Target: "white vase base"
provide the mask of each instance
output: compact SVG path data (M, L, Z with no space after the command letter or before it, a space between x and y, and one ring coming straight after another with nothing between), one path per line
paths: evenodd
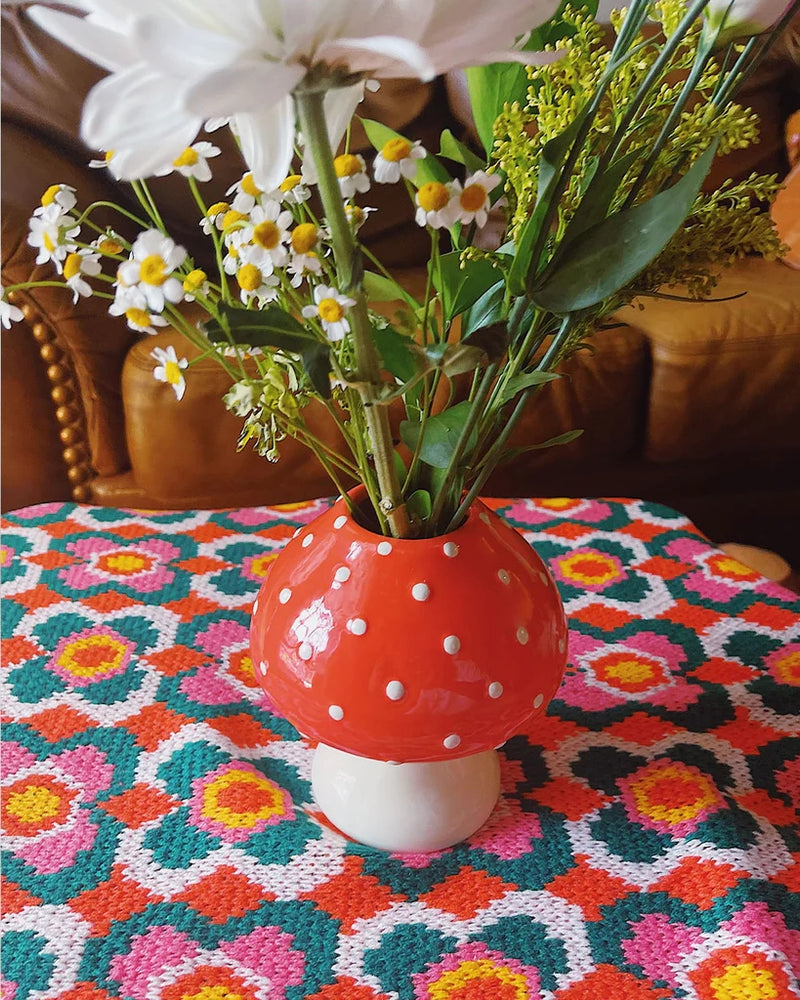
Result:
M317 804L330 821L344 834L366 845L392 852L425 853L447 848L469 837L485 823L495 806L500 792L500 771L497 753L493 750L451 760L395 764L354 755L320 743L315 752L312 767L312 785Z

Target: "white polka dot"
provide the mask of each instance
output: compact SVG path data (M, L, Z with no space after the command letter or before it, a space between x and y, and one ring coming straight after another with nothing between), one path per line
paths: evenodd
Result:
M510 582L511 577L508 571L504 569L500 569L497 574L498 578L503 584L508 585Z
M367 630L367 625L366 621L360 618L356 618L348 621L346 627L352 634L360 636L365 634Z
M298 655L302 660L306 661L312 658L313 652L313 648L308 642L303 642L300 646L298 650Z
M529 640L529 635L527 629L521 626L517 629L516 636L519 643L523 645L527 644Z
M561 654L565 651L565 641L562 637L558 642L558 649Z
M335 705L331 705L328 710L328 713L331 718L336 721L340 721L344 716L344 712L341 706Z
M455 635L449 635L444 639L443 646L445 651L450 654L455 654L460 650L461 646L460 639Z
M279 594L279 601L281 604L285 604L291 599L292 593L289 588L283 588Z
M452 558L458 555L459 551L459 547L456 543L450 542L444 543L443 550L444 554L449 557Z
M346 582L351 576L351 570L347 567L341 567L336 570L334 577L335 580L340 583Z
M500 697L503 693L503 685L498 682L494 682L489 685L488 693L491 698L496 699Z
M455 749L460 745L461 741L461 737L456 734L450 734L444 739L443 744L446 749Z
M544 700L544 696L540 692L535 698L533 704L536 709L540 708Z
M388 683L386 687L386 694L389 699L395 701L402 699L405 693L404 685L400 681L394 680Z
M268 671L268 666L267 662L262 660L259 665L260 671L265 677Z
M381 541L377 546L377 550L378 554L383 555L389 555L392 551L392 544L387 541Z
M341 529L346 524L348 519L345 515L341 515L335 519L333 523L333 527L337 530Z
M253 605L252 612L253 615L256 615L258 613L259 603L257 599L256 600Z
M417 583L412 588L412 597L417 601L422 602L427 600L430 595L430 589L426 583Z
M313 533L309 533L303 538L302 545L304 548L309 546L313 543L314 539Z

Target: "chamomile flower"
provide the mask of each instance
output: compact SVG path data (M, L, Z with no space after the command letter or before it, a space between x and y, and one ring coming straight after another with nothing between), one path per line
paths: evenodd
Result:
M319 320L328 339L332 342L341 341L350 330L350 326L345 312L355 304L354 300L341 294L334 288L323 285L317 285L314 290L314 305L305 306L302 310L302 315L306 318L314 318Z
M370 182L367 173L365 159L359 154L343 154L334 158L334 166L342 195L346 200L354 197L357 192L364 193L370 189Z
M66 284L73 292L73 304L77 303L80 297L89 297L92 293L92 287L84 278L84 276L95 277L101 273L100 254L87 249L82 249L68 254L63 265L63 274Z
M228 196L233 195L232 206L234 210L247 214L257 205L264 191L255 184L252 173L248 172L225 192Z
M222 232L224 225L224 219L226 215L231 209L230 203L224 201L220 201L213 204L208 208L205 215L201 221L200 226L205 235L210 235L215 230Z
M34 215L43 215L47 209L54 205L58 206L61 213L68 213L76 204L75 188L64 184L54 184L47 188L40 201L40 206L34 210Z
M186 383L183 372L188 366L187 358L178 358L174 346L170 345L165 349L157 347L149 353L158 363L153 372L153 376L157 381L165 383L171 386L178 400L182 400L186 387Z
M322 265L316 250L320 235L318 227L311 223L301 223L292 230L290 241L292 251L287 271L291 274L291 285L298 288L307 274L320 274Z
M369 215L377 210L375 207L359 206L354 203L349 203L345 205L345 214L354 232L357 232L366 222Z
M417 170L417 162L428 154L419 141L412 143L401 137L396 137L386 142L375 158L373 168L373 175L376 183L397 183L401 177L413 179Z
M104 153L103 157L90 160L88 166L94 169L107 169L115 179L120 179L120 175L118 169L118 163L115 159L114 151L110 150Z
M453 224L455 212L453 206L452 194L448 185L434 181L423 185L417 190L416 197L417 209L415 218L418 225L434 228L448 228Z
M150 310L144 294L136 287L118 287L115 298L109 308L109 314L113 316L124 316L130 329L140 332L144 332L153 335L157 332L155 327L167 326L168 322L164 317Z
M52 262L60 274L63 262L69 253L76 249L74 241L80 233L80 227L72 216L64 212L58 202L52 202L48 206L35 210L39 213L29 219L29 227L28 244L38 250L36 264Z
M249 218L251 224L243 229L243 234L253 248L251 259L255 262L262 260L270 260L272 267L283 266L289 257L285 244L289 237L289 228L293 221L291 212L281 209L281 205L274 201L267 201L251 210Z
M12 323L21 321L24 317L22 310L5 299L5 292L3 286L0 284L0 322L5 329L9 329Z
M301 174L293 174L286 177L283 182L279 185L278 192L281 200L286 204L293 205L298 205L310 199L311 193L309 188Z
M452 182L451 187L456 214L454 221L465 223L475 222L478 227L484 227L488 218L490 207L490 194L501 182L499 175L486 173L480 169L465 180L463 188L457 179Z
M210 289L210 284L207 278L206 272L201 269L193 269L189 274L184 277L183 282L184 297L186 301L190 302L194 301L198 295L203 297L207 296Z
M243 262L236 272L236 280L241 290L240 295L241 301L247 306L254 298L260 305L272 301L277 297L277 288L280 280L269 271L265 271L255 263L249 262Z
M103 256L118 256L122 255L126 248L126 243L121 236L110 229L91 241L90 247L98 252Z
M218 156L221 152L219 148L206 141L200 141L186 147L180 155L168 167L156 172L156 176L164 176L176 171L184 177L191 177L198 181L204 182L210 180L212 176L211 168L208 164L208 159Z
M151 311L157 313L162 312L167 301L174 304L181 301L183 297L182 281L172 273L186 260L186 250L154 228L139 235L131 248L131 258L119 266L117 277L121 286L138 288L144 296Z

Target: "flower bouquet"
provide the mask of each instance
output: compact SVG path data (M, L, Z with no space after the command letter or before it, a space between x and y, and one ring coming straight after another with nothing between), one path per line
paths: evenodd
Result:
M509 437L532 398L620 307L645 294L709 295L717 266L752 252L778 257L782 247L762 206L778 192L776 177L757 177L699 194L713 157L756 140L756 118L735 103L736 94L800 4L637 0L600 27L594 2L557 5L557 0L347 0L251 0L223 13L216 0L139 0L134 13L122 2L83 0L84 17L41 10L39 23L111 72L90 94L84 109L83 138L106 155L96 165L131 183L141 211L122 210L114 228L97 225L98 204L78 209L74 190L58 183L49 188L31 219L29 240L74 296L107 297L110 312L146 335L169 324L231 376L224 404L244 420L241 441L276 462L286 436L312 448L342 496L327 515L298 535L274 563L253 610L251 654L264 690L300 731L318 741L313 787L323 809L345 832L383 848L433 851L480 827L495 803L499 785L495 748L548 705L566 664L566 621L553 582L538 555L476 499L493 469L516 454ZM412 75L427 79L465 66L477 140L472 146L444 131L438 152L362 116L374 153L371 165L349 145L349 124L372 81ZM425 293L416 299L359 240L372 184L394 184L430 240ZM169 236L145 177L174 172L186 177L209 248L208 261L195 260ZM236 186L208 197L218 147L197 136L202 129L231 128L248 169ZM172 348L154 350L154 375L182 397L192 365ZM337 451L315 436L303 415L312 400L326 408L344 443ZM571 440L577 431L527 447L540 448ZM4 301L3 323L19 318L19 309ZM390 407L402 410L397 440L390 422Z

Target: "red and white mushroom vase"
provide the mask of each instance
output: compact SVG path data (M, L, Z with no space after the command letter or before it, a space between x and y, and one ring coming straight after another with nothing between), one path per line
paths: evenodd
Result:
M567 660L567 626L561 599L544 562L519 533L478 500L462 525L450 534L433 538L400 540L379 536L358 524L342 499L296 535L274 562L253 607L250 650L256 676L276 708L306 737L318 742L312 766L312 786L318 806L336 827L357 841L392 852L429 852L453 845L477 831L493 811L501 788L497 748L545 709L559 686Z

